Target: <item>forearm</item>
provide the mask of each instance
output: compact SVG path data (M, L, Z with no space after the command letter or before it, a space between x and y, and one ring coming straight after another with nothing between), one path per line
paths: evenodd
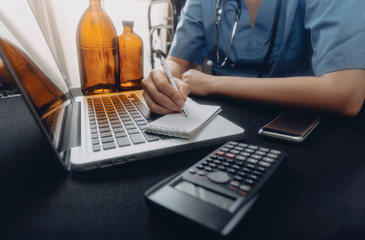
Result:
M301 77L279 78L262 78L262 79L238 77L213 77L212 88L212 94L224 95L257 102L268 103L296 109L305 109L323 112L328 112L348 116L353 116L357 114L363 104L365 95L365 75L364 70L348 70L327 74L320 77Z
M182 59L171 56L168 56L166 60L170 70L172 74L175 78L181 79L181 75L188 70L189 66L190 66L190 62L186 61Z

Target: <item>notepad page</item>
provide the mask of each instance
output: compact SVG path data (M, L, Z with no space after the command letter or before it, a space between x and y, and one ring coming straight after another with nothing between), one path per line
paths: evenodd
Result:
M196 103L189 98L185 104L186 109L188 114L187 118L184 113L171 113L164 116L152 122L146 127L146 131L156 133L173 136L185 138L189 138L193 135L200 129L210 120L219 113L221 109L220 106L202 105Z

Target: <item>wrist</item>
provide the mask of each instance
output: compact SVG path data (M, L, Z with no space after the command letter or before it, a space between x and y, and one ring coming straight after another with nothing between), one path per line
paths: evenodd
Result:
M214 95L219 94L219 84L218 77L212 75L210 81L209 79L208 95Z

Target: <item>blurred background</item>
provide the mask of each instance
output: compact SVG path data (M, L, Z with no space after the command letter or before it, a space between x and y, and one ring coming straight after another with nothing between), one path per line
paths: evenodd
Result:
M2 36L7 36L6 32L9 31L16 39L9 39L16 43L19 47L29 54L32 58L53 81L62 89L64 79L70 88L80 87L80 81L76 43L76 32L79 21L82 15L89 5L89 0L0 0L0 31ZM153 67L159 67L157 59L161 54L166 55L170 46L179 17L181 9L185 3L185 0L101 0L102 7L111 19L118 34L123 32L122 20L134 20L134 32L142 38L144 46L144 77L148 74ZM2 84L0 79L0 88Z

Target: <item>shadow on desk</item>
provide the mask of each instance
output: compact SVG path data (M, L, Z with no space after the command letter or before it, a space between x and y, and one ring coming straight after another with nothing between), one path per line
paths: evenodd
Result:
M0 121L0 131L1 135L0 142L1 155L0 168L0 191L2 194L0 208L1 215L5 216L19 210L30 201L36 201L36 195L46 192L50 193L67 178L67 172L60 168L52 151L48 149L40 149L40 146L47 146L46 141L35 126L35 122L32 117L24 114L20 109L24 109L24 104L21 97L14 97L0 100L0 110L1 114Z

